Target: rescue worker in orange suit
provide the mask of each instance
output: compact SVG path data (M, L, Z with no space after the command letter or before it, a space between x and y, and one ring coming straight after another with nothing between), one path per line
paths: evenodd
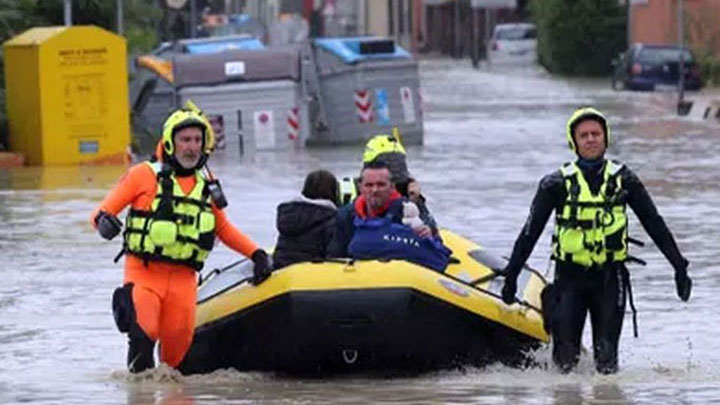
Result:
M543 177L532 203L529 216L514 245L513 251L505 270L505 281L501 296L505 303L511 304L516 301L518 275L543 230L550 215L555 210L555 230L552 239L552 258L555 262L554 282L541 293L545 326L553 336L552 358L562 373L570 372L578 363L583 329L588 311L591 319L595 367L599 373L610 374L618 371L618 347L625 310L626 292L632 302L629 274L625 264L629 261L641 261L628 255L628 243L641 243L628 237L628 217L625 207L630 206L644 228L675 270L676 293L684 302L690 298L692 284L687 272L689 263L679 250L673 237L643 184L634 172L624 164L604 157L611 140L607 120L601 112L593 108L582 108L575 111L566 124L566 136L570 149L578 155L578 159Z
M129 344L127 362L130 372L137 373L155 366L153 353L156 342L160 343L159 360L175 368L183 359L191 343L194 330L196 303L197 272L201 269L217 237L227 246L253 260L254 266L253 283L257 285L271 274L266 252L229 222L222 208L227 205L217 180L206 177L201 170L205 164L213 144L212 130L206 118L199 110L181 109L172 113L165 122L155 162L144 162L131 167L91 216L91 222L105 239L111 239L121 231L121 225L116 215L129 205L123 236L123 251L126 255L124 285L113 294L113 314L119 330L128 334Z

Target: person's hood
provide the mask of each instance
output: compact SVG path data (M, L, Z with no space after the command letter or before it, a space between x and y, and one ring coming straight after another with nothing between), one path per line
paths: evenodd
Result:
M292 202L300 202L304 203L317 205L322 206L336 210L337 208L334 202L326 199L312 199L308 198L301 194L289 201Z
M334 203L328 200L322 199L310 199L301 195L291 200L283 203L281 203L277 208L276 226L280 234L288 236L298 236L332 219L336 214L337 209Z

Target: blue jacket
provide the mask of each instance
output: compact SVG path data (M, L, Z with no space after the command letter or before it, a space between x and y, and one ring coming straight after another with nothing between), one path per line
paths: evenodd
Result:
M351 202L338 209L335 225L335 229L333 237L328 248L328 256L342 258L349 257L348 251L348 247L354 235L355 231L354 221L357 215L355 211L354 202ZM402 223L403 213L403 202L408 201L404 197L393 201L390 205L386 214L393 222Z
M450 260L451 251L442 244L440 238L434 236L430 237L420 237L407 225L395 223L389 216L363 219L356 217L354 221L355 233L348 247L348 252L351 257L359 259L404 260L438 271L444 271Z

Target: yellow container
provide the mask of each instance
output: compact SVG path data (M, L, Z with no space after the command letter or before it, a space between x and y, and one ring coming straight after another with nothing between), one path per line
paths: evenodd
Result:
M37 27L29 30L3 43L5 66L6 96L10 150L26 155L29 165L41 165L114 162L122 162L127 153L130 136L126 43L124 38L94 26L72 26L68 27Z

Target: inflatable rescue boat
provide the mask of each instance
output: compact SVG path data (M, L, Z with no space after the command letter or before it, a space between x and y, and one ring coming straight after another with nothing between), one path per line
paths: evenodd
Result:
M303 262L277 270L260 286L251 286L252 262L244 261L221 271L209 272L199 288L196 329L191 347L180 367L183 373L203 373L222 368L307 373L364 372L380 371L417 372L466 366L480 366L497 361L514 365L527 360L528 352L548 340L542 323L540 293L546 282L539 272L525 267L518 278L518 303L507 305L501 301L500 292L504 281L497 269L504 268L506 260L489 254L476 244L452 232L441 231L442 239L453 252L453 261L443 273L401 260L382 261L342 259L319 262Z

